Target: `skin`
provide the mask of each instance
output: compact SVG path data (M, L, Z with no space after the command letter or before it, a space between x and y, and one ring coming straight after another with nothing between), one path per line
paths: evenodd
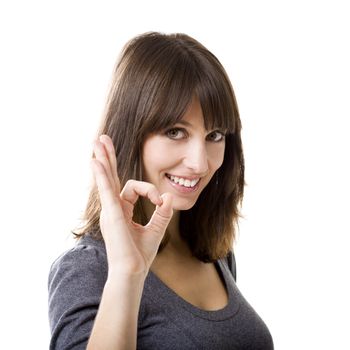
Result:
M205 129L202 110L198 99L194 98L181 121L165 131L150 135L144 142L142 158L144 171L144 180L153 184L157 188L160 193L170 192L173 196L173 210L186 210L191 208L216 171L222 164L224 156L225 140L223 133L218 130L209 131ZM199 179L198 190L188 193L183 193L177 189L177 185L173 187L166 174L174 175L192 180Z
M172 216L172 198L170 194L160 194L154 185L145 182L129 181L121 191L117 170L115 152L112 141L108 136L104 135L94 142L94 150L95 158L91 160L91 166L100 196L101 204L100 225L106 248L108 264L108 275L87 347L88 350L103 349L107 350L118 349L122 350L136 349L137 327L137 320L145 278L155 257L166 228ZM147 226L136 225L132 220L132 210L134 204L140 196L146 198L154 204L156 208Z
M142 157L145 174L144 181L129 180L121 190L113 141L105 134L93 143L95 157L91 161L91 166L98 189L101 203L100 225L106 248L108 264L108 273L99 308L88 344L87 349L136 349L138 313L145 279L153 263L165 261L169 264L183 260L179 265L185 266L188 271L193 271L190 265L184 263L190 255L188 248L179 237L178 227L179 211L191 208L215 172L222 164L226 142L219 132L205 130L202 111L198 100L194 98L181 123L166 131L151 135L145 140ZM142 226L132 221L133 206L139 198L148 203L147 209L150 219L147 225ZM200 179L195 190L183 192L167 178L165 174L171 174L192 179ZM157 257L157 250L168 226L171 236L170 242ZM181 131L175 129L181 126Z
M180 122L165 130L151 135L147 137L144 143L142 156L143 164L144 180L154 185L160 193L171 193L173 200L173 204L174 215L168 227L171 237L168 249L176 248L178 254L191 256L189 249L181 239L178 231L179 211L190 209L196 202L200 194L207 185L218 168L222 165L224 156L225 144L224 132L219 130L206 130L201 106L198 99L195 97ZM199 180L194 191L189 191L183 192L183 187L175 184L168 178L168 174L194 181ZM149 215L154 208L151 203L147 202L146 207Z
M200 194L207 185L223 162L225 147L225 141L224 132L219 130L206 130L202 110L198 99L194 98L180 122L163 131L148 136L144 143L142 156L143 162L143 172L145 181L151 183L162 193L168 193L172 195L173 216L167 228L170 235L170 239L166 246L156 256L151 266L151 270L158 278L178 295L191 304L205 310L218 310L227 305L228 297L226 291L221 282L214 265L203 262L194 257L185 240L180 236L179 227L179 214L181 210L189 210L196 202ZM199 180L192 190L173 183L169 178L169 174L194 181ZM149 215L154 208L148 200L146 207Z

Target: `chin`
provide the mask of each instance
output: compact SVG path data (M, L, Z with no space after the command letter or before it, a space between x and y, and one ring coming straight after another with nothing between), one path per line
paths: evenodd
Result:
M173 210L183 211L184 210L188 210L192 208L196 202L197 201L186 201L176 200L174 197L173 204Z

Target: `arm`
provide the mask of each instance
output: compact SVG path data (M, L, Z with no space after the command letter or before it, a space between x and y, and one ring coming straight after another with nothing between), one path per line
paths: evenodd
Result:
M92 168L98 188L102 207L100 219L100 225L106 246L108 265L108 277L102 295L101 301L88 344L87 349L91 350L96 349L136 349L138 315L144 282L150 267L156 255L160 243L172 215L171 196L167 194L160 196L156 188L148 183L137 181L128 181L121 193L117 171L114 147L110 138L104 135L95 144L94 151L97 158L92 160ZM145 226L138 225L132 221L133 206L140 195L146 197L157 207L149 223Z
M104 288L101 301L87 349L136 349L137 329L137 322L140 303L142 294L144 279L142 275L131 276L118 274L114 275L112 272L109 276Z

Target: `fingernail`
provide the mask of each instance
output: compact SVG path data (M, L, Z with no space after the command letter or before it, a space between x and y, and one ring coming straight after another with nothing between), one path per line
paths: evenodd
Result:
M100 135L99 137L99 141L102 142L103 142L104 138L104 135Z

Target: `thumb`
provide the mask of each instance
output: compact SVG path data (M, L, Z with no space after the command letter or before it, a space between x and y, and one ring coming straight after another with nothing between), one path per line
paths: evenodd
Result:
M159 206L157 205L155 210L149 222L146 226L148 231L151 231L160 235L163 235L171 219L173 214L172 203L172 195L169 193L165 193L161 195L162 200L162 204Z

